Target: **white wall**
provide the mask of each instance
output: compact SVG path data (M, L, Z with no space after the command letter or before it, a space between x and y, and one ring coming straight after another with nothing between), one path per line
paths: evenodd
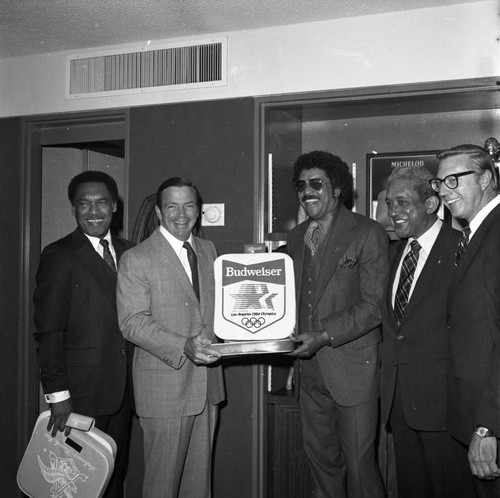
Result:
M65 100L65 58L71 52L63 52L47 55L0 60L0 116L28 115L187 101L254 96L359 87L485 77L500 75L500 26L497 1L486 1L394 13L247 31L212 34L228 36L228 86L208 89L162 91L144 94L73 100ZM153 47L168 40L158 40L149 45ZM118 48L139 47L127 44Z

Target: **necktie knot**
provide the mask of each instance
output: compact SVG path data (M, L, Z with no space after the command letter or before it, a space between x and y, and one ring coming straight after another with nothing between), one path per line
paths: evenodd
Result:
M188 259L190 255L194 255L196 258L196 254L195 254L193 249L190 243L188 242L184 242L183 244L183 248L185 248L188 254Z
M310 223L304 237L304 241L309 248L313 257L316 253L317 247L317 231L319 228L319 224L314 220L310 222Z
M100 239L99 243L103 248L103 258L106 263L111 270L115 273L116 273L116 267L115 262L110 250L108 240L104 239Z
M421 246L417 240L415 239L410 242L410 250L417 255L418 255L420 250L421 250Z
M186 241L183 245L187 252L188 260L191 270L192 284L193 288L199 301L199 281L198 272L197 257L190 243Z

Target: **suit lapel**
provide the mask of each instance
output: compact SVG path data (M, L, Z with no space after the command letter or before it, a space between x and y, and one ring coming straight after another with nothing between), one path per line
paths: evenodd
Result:
M186 272L178 256L170 244L162 234L158 227L151 236L152 240L156 247L156 253L161 261L174 273L174 277L179 281L185 291L189 296L193 302L198 302L195 292Z
M416 308L420 300L425 297L429 289L432 285L432 280L437 279L436 275L440 273L444 267L444 261L453 256L454 252L453 243L453 239L449 238L446 234L448 227L443 224L434 244L416 283L403 317L402 324L407 319Z
M74 247L76 256L80 263L93 278L101 288L106 296L112 301L113 306L117 306L115 297L116 289L116 274L113 274L104 261L94 248L88 238L78 229L73 232L72 243Z
M342 205L337 219L331 228L329 234L325 240L326 244L322 253L321 269L316 288L314 292L313 308L318 304L341 259L356 236L356 228L357 224L352 213Z
M117 262L119 262L120 259L122 255L125 250L125 245L122 239L112 235L112 242L114 250L115 250Z
M294 257L293 259L295 279L296 295L300 296L302 280L302 274L304 265L305 249L304 236L309 224L308 222L304 222L296 228L292 235L288 237L287 243L290 247L287 252Z
M462 255L459 264L455 270L449 289L447 303L447 315L449 314L456 292L462 280L481 245L482 240L484 237L493 226L498 227L500 223L500 205L497 205L483 221L469 243L465 251Z
M304 222L296 227L287 238L287 253L292 257L294 270L295 290L295 298L298 304L300 301L304 265L305 249L304 236L309 224L308 222ZM299 316L300 306L296 305L296 324L299 324Z

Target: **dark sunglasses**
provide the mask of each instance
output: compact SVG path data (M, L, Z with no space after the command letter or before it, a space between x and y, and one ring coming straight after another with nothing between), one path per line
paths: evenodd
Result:
M323 187L323 180L318 178L313 178L309 180L298 180L295 185L297 192L301 193L305 190L307 183L313 190L317 191L320 191Z

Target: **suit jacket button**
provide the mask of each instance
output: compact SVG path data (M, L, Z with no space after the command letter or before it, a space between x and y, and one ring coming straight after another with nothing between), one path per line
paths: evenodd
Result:
M399 335L395 338L400 341L404 339L404 336L400 334L401 335Z
M125 348L121 348L121 352L123 355L127 353L126 352Z

